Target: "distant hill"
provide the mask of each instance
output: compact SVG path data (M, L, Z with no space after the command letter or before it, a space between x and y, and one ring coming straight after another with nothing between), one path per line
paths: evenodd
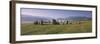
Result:
M36 16L24 15L22 15L21 18L22 24L24 21L24 23L28 22L32 23L33 21L42 20L49 20L53 18L48 17L44 17Z
M58 18L58 20L79 20L77 21L86 20L92 20L92 18L91 17L79 16L69 16L71 17L63 18Z
M22 23L32 23L33 21L40 20L50 20L54 18L46 17L35 16L25 15L21 15L21 19ZM92 18L91 17L79 16L69 16L71 17L61 18L57 18L57 20L79 20L77 21L84 20L92 20Z

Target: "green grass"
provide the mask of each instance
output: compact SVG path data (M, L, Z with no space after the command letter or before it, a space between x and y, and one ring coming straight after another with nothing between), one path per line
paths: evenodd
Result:
M92 21L84 21L80 24L73 24L59 25L41 25L27 24L22 24L21 27L21 35L35 35L48 34L56 34L69 33L83 33L92 32Z

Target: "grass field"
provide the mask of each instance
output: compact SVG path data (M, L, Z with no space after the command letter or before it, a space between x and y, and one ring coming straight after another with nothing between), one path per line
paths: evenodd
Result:
M31 24L27 23L29 24L22 24L21 27L21 35L35 35L48 34L57 34L70 33L83 33L92 32L92 21L84 21L80 24L73 24L59 25L36 25L29 23Z

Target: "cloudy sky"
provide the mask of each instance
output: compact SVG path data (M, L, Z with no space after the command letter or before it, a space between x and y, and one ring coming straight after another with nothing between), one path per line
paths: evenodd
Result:
M36 16L46 17L57 18L63 18L73 16L79 16L92 17L92 11L87 11L73 10L64 10L50 9L46 9L32 8L21 8L21 15L25 15Z

